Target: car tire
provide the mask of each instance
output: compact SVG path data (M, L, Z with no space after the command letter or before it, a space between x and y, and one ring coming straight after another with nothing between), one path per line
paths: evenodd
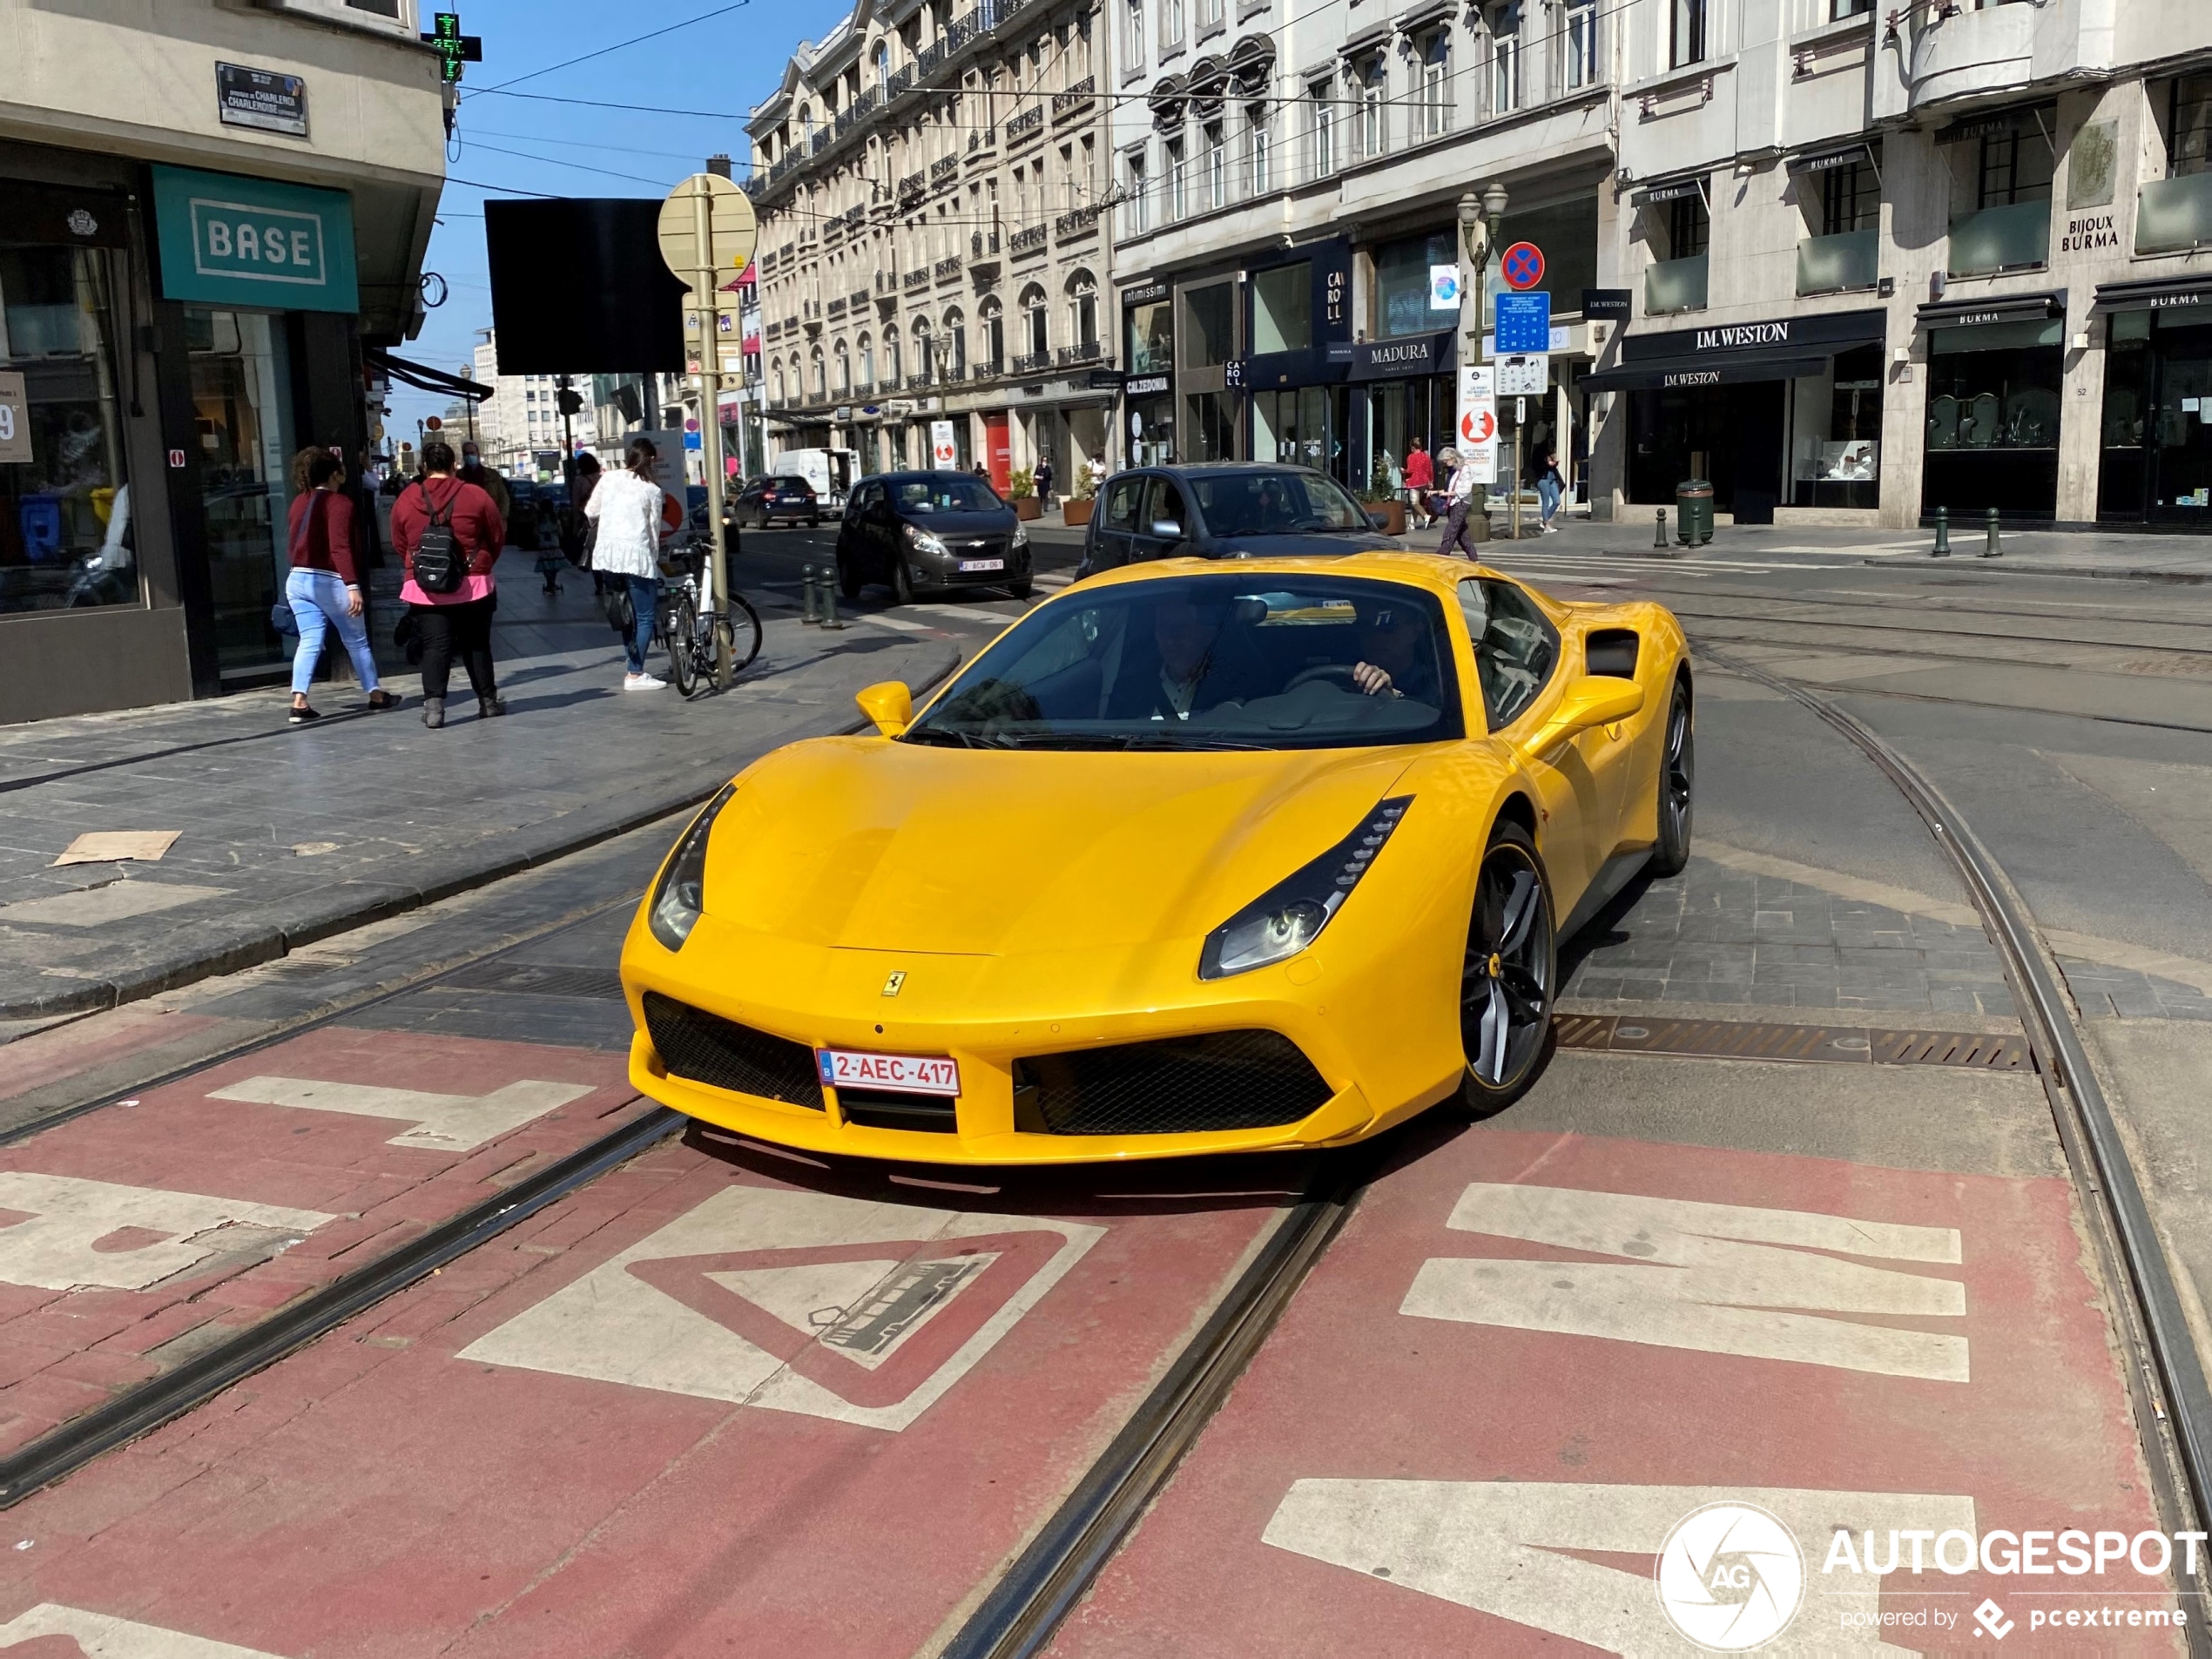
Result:
M1477 873L1459 992L1464 1059L1462 1103L1471 1114L1486 1117L1503 1109L1522 1096L1547 1068L1553 1049L1552 1015L1558 970L1553 894L1542 859L1527 829L1503 819L1494 826Z
M902 556L894 555L893 559L891 586L895 604L901 606L912 604L914 592L911 572L907 564Z
M843 599L849 604L857 602L861 595L863 584L856 565L840 558L838 566L839 590Z
M821 521L818 514L809 517L807 522L809 529L819 529Z
M1689 859L1694 813L1694 725L1692 698L1687 680L1678 678L1674 687L1663 735L1656 782L1657 808L1657 840L1649 869L1654 876L1669 877L1681 873Z
M1008 590L1015 600L1027 600L1031 597L1035 584L1030 577L1023 577L1008 584Z

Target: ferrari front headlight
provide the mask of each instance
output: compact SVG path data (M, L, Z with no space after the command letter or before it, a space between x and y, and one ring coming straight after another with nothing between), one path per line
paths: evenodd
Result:
M1233 916L1206 938L1198 970L1202 980L1228 977L1286 960L1308 948L1333 918L1402 819L1413 797L1386 798L1350 836Z
M692 821L662 872L648 911L648 925L655 938L671 953L681 949L702 914L708 843L714 819L733 793L734 784L726 785Z

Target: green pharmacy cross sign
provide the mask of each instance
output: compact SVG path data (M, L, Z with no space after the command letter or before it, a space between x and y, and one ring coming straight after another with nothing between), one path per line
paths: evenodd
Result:
M435 50L442 60L442 79L448 84L461 81L463 64L482 62L481 37L462 35L458 13L441 12L434 15L434 30L419 37Z

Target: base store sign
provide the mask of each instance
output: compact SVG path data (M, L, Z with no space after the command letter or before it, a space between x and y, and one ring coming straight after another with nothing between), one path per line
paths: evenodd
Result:
M1496 482L1497 418L1495 371L1490 365L1463 365L1459 371L1458 445L1464 465L1473 468L1474 481L1485 483Z

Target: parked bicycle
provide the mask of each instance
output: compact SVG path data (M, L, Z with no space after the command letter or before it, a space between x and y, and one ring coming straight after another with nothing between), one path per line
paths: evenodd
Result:
M701 685L711 684L718 690L727 690L738 673L757 658L763 640L760 621L750 602L732 589L726 610L717 609L711 590L711 571L700 550L670 554L667 563L679 573L661 578L656 635L669 652L672 683L681 696L690 698Z

